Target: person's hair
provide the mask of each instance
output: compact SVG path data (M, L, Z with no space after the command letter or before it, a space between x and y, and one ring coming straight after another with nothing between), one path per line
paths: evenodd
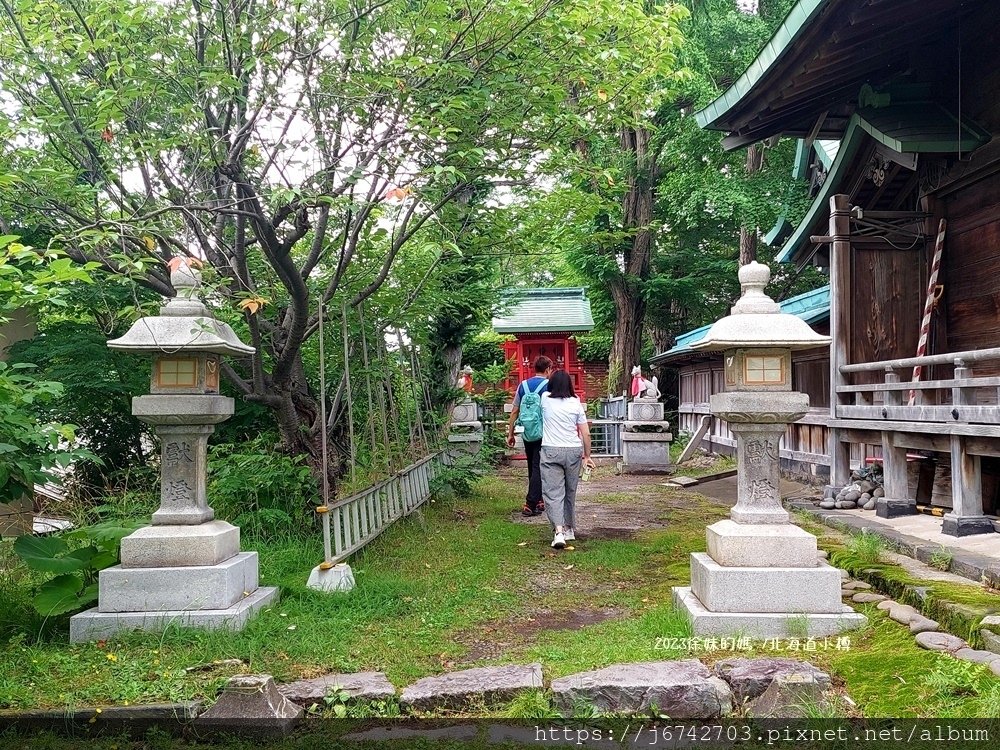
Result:
M576 396L571 378L565 370L557 370L551 376L548 383L548 393L550 398L570 398Z
M534 367L535 373L543 373L552 367L552 363L551 359L545 356L540 356L535 360Z

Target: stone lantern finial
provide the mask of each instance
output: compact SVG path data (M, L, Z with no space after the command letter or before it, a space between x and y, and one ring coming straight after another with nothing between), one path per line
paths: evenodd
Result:
M741 267L738 273L738 277L741 285L742 293L740 298L731 309L732 315L743 314L764 313L768 314L780 312L780 306L763 291L770 280L770 268L766 265L754 261Z

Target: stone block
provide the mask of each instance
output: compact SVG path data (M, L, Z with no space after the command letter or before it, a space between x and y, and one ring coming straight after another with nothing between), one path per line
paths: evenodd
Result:
M654 433L628 432L622 431L623 464L630 468L651 470L668 471L671 467L669 451L670 442L672 438L672 433Z
M271 675L238 675L229 680L217 702L194 721L194 729L197 734L210 733L230 733L251 736L261 735L280 736L289 734L303 714L303 709L285 698L279 691Z
M956 636L947 633L931 631L927 631L916 634L915 639L917 645L928 650L950 652L955 652L969 646L964 640Z
M656 401L642 401L640 400L627 403L627 420L631 421L650 422L662 422L664 419L664 404Z
M884 497L877 498L875 509L877 517L889 519L917 514L916 501L912 499L892 499Z
M103 613L142 612L166 610L225 610L258 588L258 556L256 552L243 552L217 565L149 568L126 568L119 565L100 571L99 576L100 592L98 610Z
M815 567L805 568L777 567L722 567L705 553L691 553L691 589L704 606L712 612L745 613L787 613L791 615L806 613L839 614L843 609L841 598L841 580L839 570L814 558Z
M347 563L340 563L328 569L323 569L322 565L313 568L307 581L307 587L315 590L345 592L353 590L355 586L355 580L352 568Z
M178 395L147 395L132 397L132 413L141 421L152 424L174 424L178 425L215 424L225 421L234 413L234 399L220 395L180 394Z
M660 434L669 432L669 423L664 421L627 421L623 423L625 432L634 433L647 433Z
M714 665L714 672L729 684L738 702L757 698L765 692L776 677L797 674L812 675L824 688L829 688L831 684L830 676L808 662L787 658L766 658L735 658L721 660Z
M958 516L952 513L946 513L942 521L941 534L959 537L981 534L991 534L996 533L992 520L985 516Z
M729 519L707 526L707 547L709 556L718 564L727 567L794 567L809 568L818 566L816 537L797 526L790 524L773 525L761 524L739 524Z
M811 674L796 673L778 675L767 689L750 707L748 713L750 717L770 719L799 718L810 718L816 715L816 709L824 709L829 705L824 696L824 689L829 686L829 681L824 685Z
M445 708L458 708L473 705L497 706L508 702L524 691L543 688L543 681L541 664L534 664L475 668L424 678L403 689L400 699L401 706L410 710L429 711Z
M205 629L229 629L235 631L241 630L252 615L264 607L276 602L279 590L275 587L261 587L227 609L217 610L181 610L119 613L101 612L95 607L70 618L70 642L83 642L109 639L123 632L137 630L159 632L169 627L191 627Z
M122 539L120 557L122 568L197 566L216 565L240 553L240 529L224 521L217 520L195 526L185 525L178 526L166 525L144 527Z
M469 401L464 401L455 405L452 414L452 422L467 423L478 422L478 406L475 402Z
M962 648L955 651L953 655L958 659L974 663L985 664L989 664L1000 659L1000 655L988 650L980 650L969 648Z
M831 636L863 626L868 621L865 616L844 605L839 614L751 613L712 612L703 605L688 587L675 587L673 591L674 605L685 613L691 623L693 636L744 636L756 639L783 638L793 636L825 637Z
M618 664L601 669L567 676L552 681L551 686L554 706L563 716L572 716L578 705L592 706L602 713L648 714L655 705L658 714L675 719L712 719L729 714L732 709L732 694L728 685L722 680L714 676L699 660L691 660Z
M360 673L334 674L279 685L278 690L289 700L301 706L308 707L314 704L322 704L327 695L336 692L345 692L353 700L374 701L383 701L395 698L396 694L395 688L382 672L362 672Z

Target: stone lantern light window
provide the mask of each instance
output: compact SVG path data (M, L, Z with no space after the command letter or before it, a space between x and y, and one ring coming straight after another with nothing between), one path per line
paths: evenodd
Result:
M170 357L158 359L155 370L156 385L161 388L182 387L195 387L198 381L198 361L192 357Z
M749 355L745 357L744 374L745 382L750 385L782 385L785 381L785 371L783 360L780 356L763 356Z

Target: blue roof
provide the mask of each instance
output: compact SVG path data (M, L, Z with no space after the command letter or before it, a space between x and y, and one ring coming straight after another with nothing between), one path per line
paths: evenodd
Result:
M830 310L830 285L826 285L788 299L780 303L781 312L795 315L807 323L812 324L828 318ZM653 364L663 364L674 358L688 354L695 353L691 347L706 336L712 324L708 324L680 335L676 338L674 347L666 352L655 355L652 359Z

